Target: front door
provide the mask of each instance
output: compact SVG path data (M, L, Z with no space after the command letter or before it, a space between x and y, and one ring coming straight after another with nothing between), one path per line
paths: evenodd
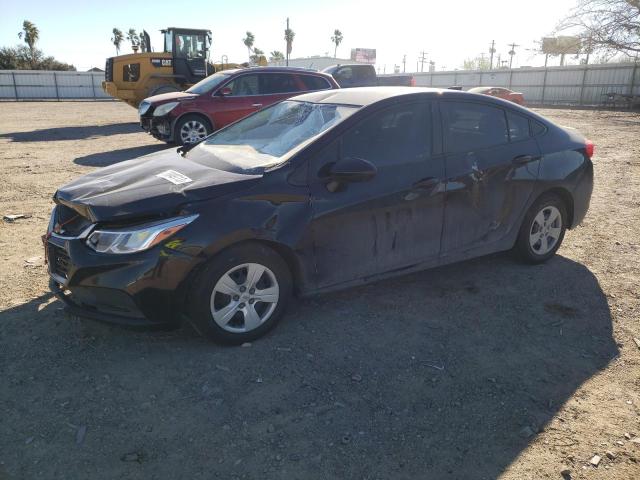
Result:
M443 157L432 155L432 103L415 101L386 108L372 113L361 120L311 160L309 171L313 212L312 229L318 289L408 266L436 257L439 253L443 211L443 190L441 181L444 174ZM367 160L378 169L374 179L360 183L336 184L322 180L328 165L348 157Z
M260 80L260 75L256 73L252 74L247 74L238 76L225 85L221 87L212 99L210 115L214 123L214 128L221 128L262 108L263 104L261 99ZM224 96L220 93L225 90Z
M532 192L538 173L540 151L536 142L530 135L529 121L526 116L494 105L470 102L441 101L440 106L443 122L444 149L446 153L446 201L442 251L443 255L489 245L502 239L515 228L519 228L518 220Z

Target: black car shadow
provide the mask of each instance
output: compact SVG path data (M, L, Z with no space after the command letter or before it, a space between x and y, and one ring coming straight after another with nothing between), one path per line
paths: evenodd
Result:
M118 124L98 125L74 126L42 129L26 132L0 133L0 138L7 138L14 142L40 142L70 140L81 140L93 137L99 137L123 134L140 133L141 131L139 124L135 123L116 123Z
M147 145L91 154L86 156L75 158L74 163L84 166L101 167L112 165L124 161L136 158L145 155L169 148L175 148L163 143L159 144Z
M40 461L57 461L72 466L78 475L99 469L108 477L126 475L125 465L113 460L133 449L141 455L136 467L140 477L183 475L191 478L206 469L226 478L241 474L264 478L296 478L418 478L493 479L500 476L584 382L605 368L618 354L607 300L593 274L585 266L558 255L543 266L522 266L505 255L495 255L361 287L292 302L287 315L273 333L253 343L250 348L220 348L196 336L188 327L174 332L135 332L62 315L58 300L42 308L43 298L9 309L0 315L1 345L8 366L5 396L13 399L28 398L30 382L21 383L15 379L34 375L37 387L53 398L68 396L73 417L90 420L85 452L61 448L66 440L59 435L46 440L57 447L39 455ZM30 419L44 431L56 428L53 401L29 410ZM197 445L215 445L215 456L194 448L184 449L185 438L198 439ZM23 465L31 465L34 448L23 447ZM14 418L20 402L9 402L7 418ZM59 366L43 375L35 374L54 361ZM22 354L31 348L38 348L38 357ZM99 446L101 457L91 455ZM22 431L11 424L7 431ZM40 345L29 340L37 335ZM7 438L15 446L19 439ZM5 469L13 459L5 458Z

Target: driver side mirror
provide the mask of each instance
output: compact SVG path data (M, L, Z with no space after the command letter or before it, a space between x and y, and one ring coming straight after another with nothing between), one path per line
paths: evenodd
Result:
M229 87L223 87L223 88L219 90L218 94L223 97L232 95L232 89Z
M353 157L347 157L335 162L329 163L321 170L320 175L321 179L328 182L351 183L368 181L375 177L377 170L373 164L364 159Z

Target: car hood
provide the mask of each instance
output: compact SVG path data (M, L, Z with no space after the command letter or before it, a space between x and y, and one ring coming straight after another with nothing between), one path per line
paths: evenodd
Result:
M259 174L235 173L211 167L202 162L197 162L181 155L173 148L155 153L100 169L81 177L58 189L54 196L54 202L68 206L93 222L125 220L131 218L167 214L171 214L177 210L180 205L190 202L211 199L236 191L249 188L263 176Z
M171 101L179 101L190 100L196 98L197 96L196 94L184 92L170 92L168 93L160 94L146 98L145 100L153 105L157 105Z

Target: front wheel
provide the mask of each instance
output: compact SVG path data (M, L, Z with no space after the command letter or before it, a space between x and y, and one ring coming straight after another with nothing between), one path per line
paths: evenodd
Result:
M521 227L515 248L521 258L526 262L535 264L544 262L554 255L562 243L566 230L566 208L563 201L555 194L545 194L538 199L528 211Z
M200 115L190 115L192 114L183 116L176 124L174 137L177 144L181 145L198 142L202 140L211 133L213 129L209 121Z
M253 340L263 335L275 326L285 310L292 290L292 280L287 264L275 251L261 244L248 243L229 248L214 258L197 279L194 293L191 299L190 317L194 325L199 332L215 342L227 344L239 344Z

